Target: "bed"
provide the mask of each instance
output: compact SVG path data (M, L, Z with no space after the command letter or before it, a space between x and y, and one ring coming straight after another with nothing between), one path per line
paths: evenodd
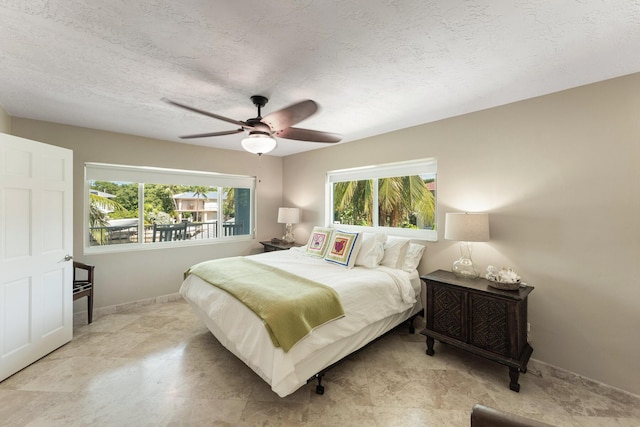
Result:
M348 264L342 265L312 252L312 237L306 246L285 251L276 251L242 257L253 263L304 278L332 289L338 296L345 314L313 328L302 338L285 351L282 346L277 346L261 318L228 292L215 286L196 274L187 274L179 291L199 318L219 341L224 346L267 382L275 393L282 397L289 395L314 378L318 379L317 393L322 393L324 389L320 382L325 370L350 354L421 312L422 308L422 285L416 268L425 247L403 239L389 239L385 236L358 233L352 246ZM327 235L326 240L330 252L331 245L336 243L335 236ZM403 244L390 245L387 240L399 241ZM372 241L375 245L375 251L371 251ZM412 258L408 265L405 258ZM414 252L410 256L410 246Z

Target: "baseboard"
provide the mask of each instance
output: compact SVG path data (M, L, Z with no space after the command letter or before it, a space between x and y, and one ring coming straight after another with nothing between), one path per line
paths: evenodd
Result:
M561 379L570 383L579 384L599 395L608 396L617 401L628 403L637 401L640 396L630 392L570 371L533 358L529 362L527 368L527 374L543 377L547 376Z
M94 321L100 317L103 316L133 309L137 307L153 304L170 302L184 299L180 293L172 293L174 294L165 295L116 305L98 308L94 308L93 313L93 319ZM74 312L73 317L73 324L79 324L86 323L88 313L86 309L85 311Z

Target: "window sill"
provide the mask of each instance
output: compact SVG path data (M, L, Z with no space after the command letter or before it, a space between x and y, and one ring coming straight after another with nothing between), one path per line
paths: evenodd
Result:
M83 255L91 255L115 253L121 253L143 251L163 249L187 247L224 244L246 242L251 242L255 240L254 235L247 235L245 236L236 236L232 237L202 240L189 240L165 242L147 243L142 244L140 243L116 244L96 246L86 247L83 248Z

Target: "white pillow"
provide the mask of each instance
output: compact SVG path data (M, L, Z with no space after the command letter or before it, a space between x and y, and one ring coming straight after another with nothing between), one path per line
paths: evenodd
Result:
M388 237L382 233L364 233L362 237L362 243L355 262L355 266L363 266L369 268L374 268L379 265L384 255L384 243Z
M405 254L401 268L405 271L412 272L417 269L423 254L425 250L425 246L421 244L410 243Z
M404 238L393 236L388 236L384 246L384 255L380 263L380 265L392 268L401 268L403 264L403 260L410 242L409 238Z

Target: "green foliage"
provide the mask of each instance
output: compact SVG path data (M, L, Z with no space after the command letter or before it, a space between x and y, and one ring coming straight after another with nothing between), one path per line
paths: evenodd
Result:
M175 204L172 196L179 193L181 189L174 186L155 184L145 184L144 188L145 206L146 213L150 210L167 213L171 215L174 213L175 208Z
M358 181L339 182L334 184L334 219L343 224L372 226L373 192L373 180L362 180Z
M386 227L419 228L418 223L424 228L432 228L435 221L435 197L427 187L427 181L417 175L409 176L382 178L378 179L378 225ZM334 184L334 219L344 224L371 226L373 222L373 208L374 180L361 180L357 181L339 182Z
M112 200L118 203L126 213L123 217L125 217L138 209L138 183L121 183L98 181L91 182L91 188L100 191L111 194L115 196Z
M145 218L145 222L152 224L164 225L171 224L173 219L170 215L164 212L158 212L156 213L149 213L147 218Z
M99 181L93 181L90 188L114 195L113 200L121 206L120 209L109 214L110 219L138 217L138 183L122 183ZM185 191L188 187L183 186L156 184L144 184L144 190L145 204L144 202L145 213L155 213L162 212L166 213L172 217L176 217L173 195Z
M235 217L235 188L223 188L223 221L226 221L230 219Z
M89 224L91 228L91 237L99 244L104 244L106 235L99 227L104 227L108 225L108 221L111 217L105 212L110 210L114 213L120 214L124 211L126 211L119 203L114 200L94 194L90 193L89 220Z

